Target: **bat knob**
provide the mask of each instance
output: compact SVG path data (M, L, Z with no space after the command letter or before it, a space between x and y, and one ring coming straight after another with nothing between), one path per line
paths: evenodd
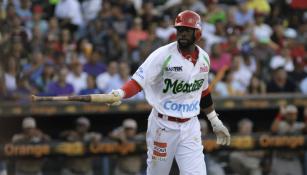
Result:
M37 99L38 98L34 95L31 95L31 99L32 101L36 101Z

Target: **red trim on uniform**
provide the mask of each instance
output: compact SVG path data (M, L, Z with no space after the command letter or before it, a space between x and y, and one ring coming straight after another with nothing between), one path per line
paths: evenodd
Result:
M125 96L122 98L129 98L135 95L142 90L142 88L136 81L132 79L133 80L130 80L123 85L121 89L125 92Z
M179 51L184 58L190 61L195 65L196 64L199 52L198 48L196 46L195 49L192 53L187 51L182 51L178 48Z
M208 96L206 95L210 94L210 89L208 87L206 90L202 91L202 93L201 97Z

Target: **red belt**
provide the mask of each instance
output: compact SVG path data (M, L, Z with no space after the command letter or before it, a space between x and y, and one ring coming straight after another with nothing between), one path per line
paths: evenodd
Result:
M182 123L186 122L190 120L190 118L181 118L169 116L166 116L168 121L179 122L177 123ZM158 117L161 118L163 118L164 115L160 113L158 113Z

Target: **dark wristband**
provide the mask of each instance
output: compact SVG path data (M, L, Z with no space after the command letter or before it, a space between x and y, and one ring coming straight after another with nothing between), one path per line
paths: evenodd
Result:
M200 107L203 108L207 108L211 106L212 104L213 106L212 96L211 98L211 93L209 93L207 94L201 98L200 103Z

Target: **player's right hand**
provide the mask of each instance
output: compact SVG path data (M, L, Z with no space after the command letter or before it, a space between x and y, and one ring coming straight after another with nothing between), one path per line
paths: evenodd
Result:
M228 130L223 124L220 119L217 116L215 117L210 120L213 130L214 134L215 133L217 137L217 144L225 145L229 145L230 143L230 134Z
M124 97L125 93L122 89L116 89L118 90L113 90L109 93L112 94L117 97L121 97L119 98L122 99ZM116 102L112 103L107 104L110 106L117 106L121 104L121 100Z

